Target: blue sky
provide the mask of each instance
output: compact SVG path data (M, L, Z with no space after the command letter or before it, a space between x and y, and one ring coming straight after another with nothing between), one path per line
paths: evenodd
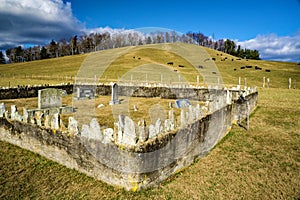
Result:
M96 0L88 1L71 0L73 13L80 21L84 22L87 28L103 27L108 26L112 28L120 28L131 29L143 27L160 27L172 29L184 33L191 31L200 31L207 35L215 34L215 38L227 38L243 40L251 39L260 34L266 34L275 33L279 36L283 36L295 34L300 28L300 2L296 0L257 0L245 1L241 0L225 1L218 0L208 1L199 1L157 0L148 1L138 0L128 0L100 1Z
M223 39L228 38L232 40L246 48L259 49L262 59L293 61L300 61L300 0L254 0L248 1L240 0L224 1L218 0L210 1L192 0L188 1L170 0L154 0L150 1L140 0L84 0L1 0L0 9L0 49L5 50L6 48L29 44L43 44L47 43L53 39L58 40L64 38L69 38L73 35L101 28L106 30L121 29L133 29L147 27L158 27L171 29L183 33L190 31L197 32L199 31L208 36L214 36L215 39Z

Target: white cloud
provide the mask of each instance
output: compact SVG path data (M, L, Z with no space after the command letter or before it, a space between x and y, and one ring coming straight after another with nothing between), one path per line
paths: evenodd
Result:
M256 38L236 43L239 45L243 48L253 49L257 49L260 53L260 57L263 59L269 60L292 61L300 61L300 31L298 31L295 35L291 36L278 36L275 34L262 35L258 35Z
M56 40L71 36L79 32L82 27L79 21L72 15L71 3L65 3L61 0L2 0L0 8L0 39L1 37L0 45L0 49L4 49L24 44L43 44L47 41L55 38Z

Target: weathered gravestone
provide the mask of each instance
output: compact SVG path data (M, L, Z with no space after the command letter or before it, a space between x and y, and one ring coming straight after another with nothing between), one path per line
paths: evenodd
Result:
M111 101L108 103L111 105L120 104L120 101L118 99L118 86L115 82L112 86L112 88Z
M0 103L0 117L4 117L4 114L6 110L5 107L4 103Z
M187 99L177 99L179 100L175 100L175 108L185 108L190 106L191 105L189 100Z
M38 91L38 109L52 108L57 107L61 107L62 105L62 91L58 89L52 88L46 88L48 89L43 89Z
M77 87L77 99L83 99L90 98L88 99L95 98L95 93L96 89L95 86L79 86L81 87Z

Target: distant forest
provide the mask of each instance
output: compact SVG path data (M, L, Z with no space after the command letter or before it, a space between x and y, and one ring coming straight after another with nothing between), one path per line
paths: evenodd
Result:
M92 33L88 35L74 36L68 39L62 39L58 41L53 40L48 44L41 46L40 45L26 48L20 46L6 50L6 54L9 59L8 63L25 62L66 56L78 54L82 54L97 51L108 49L130 46L144 45L148 44L169 43L180 42L208 47L237 57L249 59L260 59L258 50L243 49L235 44L235 42L228 39L224 40L224 39L215 40L201 33L190 32L180 35L174 31L168 32L158 32L147 34L143 34L139 32L128 30L112 34L108 32L102 33ZM0 63L4 64L5 62L4 55L0 50Z

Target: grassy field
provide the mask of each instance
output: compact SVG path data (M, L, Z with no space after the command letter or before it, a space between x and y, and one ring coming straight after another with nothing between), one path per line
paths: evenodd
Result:
M236 58L208 49L209 54L216 58L216 62L225 84L237 84L238 77L247 77L248 85L261 87L263 77L269 77L271 81L271 88L259 88L259 98L257 110L251 115L249 131L235 125L230 133L205 157L200 159L191 166L170 178L157 187L139 192L129 192L111 186L53 162L33 153L4 142L0 142L0 199L114 199L296 199L300 198L300 89L287 89L287 79L290 77L300 82L300 66L295 63L243 60L230 60ZM263 70L247 69L238 68L246 65L260 66ZM220 59L224 57L229 57L224 62ZM79 55L78 59L83 59L84 55ZM270 69L271 73L264 70ZM54 62L54 59L47 62Z

